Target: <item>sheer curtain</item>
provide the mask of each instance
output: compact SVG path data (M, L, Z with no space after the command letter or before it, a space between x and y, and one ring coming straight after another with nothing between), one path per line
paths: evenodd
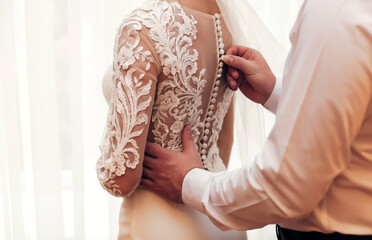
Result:
M101 91L101 81L103 73L112 60L112 51L116 30L123 16L140 4L143 0L0 0L0 7L0 239L12 240L25 239L35 240L66 239L116 239L120 199L111 197L101 189L95 175L95 162L100 153L98 147L105 121L107 106ZM252 4L269 28L285 46L290 27L300 4L300 0L251 0Z

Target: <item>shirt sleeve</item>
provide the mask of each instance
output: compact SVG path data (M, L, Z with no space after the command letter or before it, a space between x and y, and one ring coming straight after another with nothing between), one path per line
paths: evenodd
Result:
M119 29L116 37L114 53L111 99L109 106L109 112L107 116L107 122L100 147L101 151L101 155L97 162L96 168L98 178L103 188L111 194L120 197L129 195L135 190L141 179L142 171L142 164L152 110L158 74L160 70L156 52L151 44L146 28L142 28L142 23L130 18L124 20Z
M279 101L281 93L282 87L282 81L280 78L276 78L276 80L274 88L270 96L263 106L268 110L274 114L276 114L277 108Z
M301 27L296 29L292 35L292 49L287 60L283 81L283 90L276 113L276 122L262 152L250 167L244 167L231 172L211 173L197 169L191 170L184 178L182 196L186 204L199 210L228 228L243 230L258 228L273 223L280 223L303 218L312 212L326 194L334 179L350 165L351 145L357 135L365 116L371 97L371 65L371 36L363 25L355 24L350 14L345 13L342 5L331 11L327 8L306 9L306 15L299 17Z

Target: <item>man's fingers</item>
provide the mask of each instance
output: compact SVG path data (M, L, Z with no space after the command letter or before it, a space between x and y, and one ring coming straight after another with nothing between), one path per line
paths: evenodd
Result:
M241 86L244 82L244 78L243 74L240 74L238 79L236 81L239 89L240 87L241 89Z
M228 85L231 90L236 91L238 89L238 85L237 81L233 78L232 78L230 74L227 74L226 78L227 78Z
M163 156L168 154L169 149L163 148L155 143L147 142L146 144L145 153L156 158L162 157Z
M228 74L231 75L232 78L236 80L238 79L240 75L239 70L236 69L232 67L228 67L227 70Z
M140 185L144 186L146 188L151 189L153 186L153 182L150 180L146 178L142 178Z
M238 45L233 45L226 51L226 55L233 55L243 57L247 59L248 59L247 57L253 53L253 49L244 46Z
M142 178L148 179L152 181L154 178L154 173L150 168L144 167L143 169Z
M248 60L244 58L232 55L224 55L222 59L227 65L243 72L244 73L250 73L254 67L254 65Z
M228 67L227 70L226 78L228 83L229 88L234 91L236 91L239 87L238 81L240 76L240 75L239 71L234 68L230 67Z
M184 129L182 135L183 151L186 152L194 149L195 147L194 141L192 135L190 126L187 125Z
M143 166L150 169L154 169L156 166L155 164L157 163L157 159L153 158L153 157L146 154L145 153L143 164Z

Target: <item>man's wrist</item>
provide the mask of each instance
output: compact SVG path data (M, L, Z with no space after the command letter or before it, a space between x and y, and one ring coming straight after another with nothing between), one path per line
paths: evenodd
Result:
M185 204L193 208L194 208L203 213L206 213L205 208L202 202L204 194L206 194L206 190L210 183L211 177L214 173L198 168L194 168L188 172L184 178L182 186L182 199Z

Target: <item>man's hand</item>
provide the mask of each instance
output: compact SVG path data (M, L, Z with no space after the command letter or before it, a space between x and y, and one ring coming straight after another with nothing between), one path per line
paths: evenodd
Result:
M274 88L276 79L266 61L260 53L253 49L241 46L233 46L227 50L226 54L223 58L223 60L228 66L227 80L230 88L235 91L239 88L246 97L257 103L264 104L270 96Z
M191 133L190 126L185 126L182 137L183 145L183 152L180 152L163 148L153 143L147 143L145 152L143 175L141 185L163 197L177 203L183 203L182 196L182 186L184 178L189 171L194 168L199 168L204 169L198 152L195 146Z

